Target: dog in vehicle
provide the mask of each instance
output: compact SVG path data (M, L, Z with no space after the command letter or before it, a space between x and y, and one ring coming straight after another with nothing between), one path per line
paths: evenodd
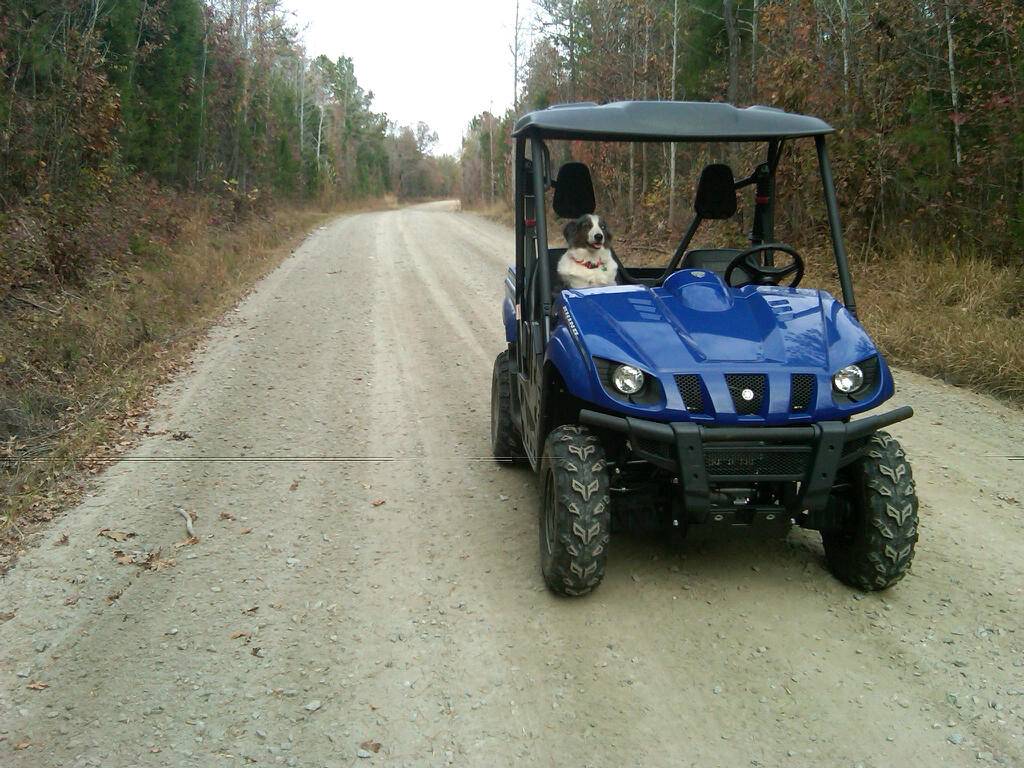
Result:
M595 214L587 214L567 223L563 231L569 248L559 260L556 271L566 287L576 289L612 285L616 284L618 266L610 251L611 234L604 220Z

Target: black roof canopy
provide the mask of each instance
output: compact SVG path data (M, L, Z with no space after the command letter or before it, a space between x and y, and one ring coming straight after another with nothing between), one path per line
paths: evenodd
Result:
M526 114L517 121L512 135L550 139L578 139L600 141L756 141L825 135L834 132L833 128L818 118L786 112L772 107L760 106L737 108L729 104L713 102L647 101L626 101L599 105L592 102L558 105Z

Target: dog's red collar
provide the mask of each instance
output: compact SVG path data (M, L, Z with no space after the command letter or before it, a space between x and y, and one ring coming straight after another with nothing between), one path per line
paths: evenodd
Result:
M588 269L604 268L603 262L592 262L588 260L580 260L574 256L571 257L574 262Z

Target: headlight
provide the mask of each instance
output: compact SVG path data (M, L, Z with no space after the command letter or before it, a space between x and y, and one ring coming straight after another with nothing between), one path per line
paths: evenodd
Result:
M838 392L845 394L849 394L858 390L863 386L865 378L863 370L857 365L849 365L836 372L833 377L833 385Z
M623 394L628 395L635 394L641 390L644 384L644 373L637 368L629 365L620 365L612 372L612 383L616 390Z

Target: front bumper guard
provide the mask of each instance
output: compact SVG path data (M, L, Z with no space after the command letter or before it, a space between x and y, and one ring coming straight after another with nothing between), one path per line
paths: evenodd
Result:
M786 427L741 426L737 427L714 427L685 422L664 423L613 415L585 409L580 411L579 422L593 427L628 435L633 451L641 457L677 475L688 515L694 520L706 520L711 510L711 484L777 481L799 481L800 493L788 506L790 512L822 512L826 507L838 470L858 458L871 435L878 430L912 417L913 409L908 405L887 412L849 422L829 421Z

